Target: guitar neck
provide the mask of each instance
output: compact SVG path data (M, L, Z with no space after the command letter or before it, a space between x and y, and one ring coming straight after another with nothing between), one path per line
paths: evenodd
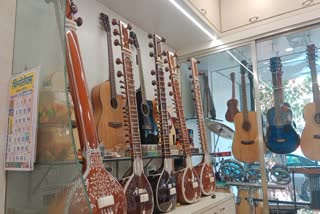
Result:
M137 59L139 70L140 87L142 99L142 103L145 104L147 103L145 88L145 83L144 79L143 70L141 54L140 48L137 48Z
M273 89L274 99L274 103L275 103L274 105L275 109L276 117L277 119L280 115L281 109L280 104L281 106L280 102L279 91L277 78L277 74L278 73L274 72L272 74Z
M320 103L319 91L319 87L317 77L317 73L315 61L314 60L309 62L311 72L312 82L313 96L314 102L318 105L317 107L317 109Z
M282 72L281 69L278 73L277 71L277 84L279 100L279 104L282 105L284 103L283 94L282 79Z
M109 79L111 87L110 86L111 94L111 98L115 99L116 97L116 89L115 76L114 65L113 50L112 46L111 33L109 32L107 32L108 50L108 54L109 72Z
M233 78L232 83L232 99L233 99L237 98L235 96L235 81Z
M243 72L241 75L241 83L242 99L242 106L243 110L242 110L244 117L244 121L248 121L248 108L247 101L246 84L245 75Z

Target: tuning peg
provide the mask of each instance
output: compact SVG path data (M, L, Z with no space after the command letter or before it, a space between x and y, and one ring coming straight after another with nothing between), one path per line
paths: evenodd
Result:
M163 56L167 56L167 52L165 51L163 51L162 54Z
M192 60L189 58L186 60L189 62Z
M149 48L153 48L154 46L155 45L151 42L148 43Z
M202 72L197 73L200 75L198 76L201 76L205 73Z
M81 17L77 17L79 18L75 19L75 21L78 27L80 27L83 23L83 21Z
M151 80L153 81L151 82L154 87L156 85L156 81L155 80Z
M134 42L134 40L130 37L128 40L129 45L130 44L133 44Z
M112 25L118 25L119 24L117 20L116 19L112 19Z
M120 43L118 39L115 39L114 42L115 47L116 46L120 45Z
M119 34L119 33L118 29L114 29L113 31L113 35L116 36L120 35Z
M191 93L194 93L194 89L191 89Z
M191 66L188 66L188 70L191 70Z
M127 94L123 91L121 91L121 94L125 95Z
M78 10L77 6L73 3L70 5L70 9L73 14L75 14L79 11Z
M193 77L192 73L191 75L190 73L189 78L192 79Z
M166 64L169 62L167 61L169 60L165 59L162 61Z
M120 58L118 58L117 57L116 62L117 65L122 64L122 62Z
M125 88L122 84L120 87L121 89L125 89Z
M150 52L149 55L150 57L154 57L154 53L152 52Z
M163 69L161 68L159 68L159 72L163 72Z
M118 71L117 73L117 77L122 77L123 75L122 71Z
M172 83L170 82L168 82L168 87L171 87L172 85Z
M162 37L161 40L161 42L166 42L166 39Z
M169 67L165 67L165 71L168 72L169 71Z
M151 70L151 74L153 77L156 73L156 71L155 70Z
M171 92L170 90L169 95L172 96L173 94L172 90Z
M128 30L132 30L132 25L131 24L127 24L127 28Z
M196 63L199 64L200 64L200 60L197 60Z
M149 40L150 39L154 37L153 36L150 32L148 35Z
M155 87L154 92L157 92L157 89Z
M178 69L181 67L180 64L177 64L176 67Z
M120 80L119 83L124 84L126 83L122 80Z

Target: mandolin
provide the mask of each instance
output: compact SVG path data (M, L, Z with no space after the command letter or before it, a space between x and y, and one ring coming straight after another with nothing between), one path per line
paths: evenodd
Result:
M122 59L118 58L116 60L116 64L123 66L123 72L118 71L117 76L124 79L120 81L123 94L125 94L125 97L127 105L124 110L125 114L125 126L128 127L128 131L126 135L129 139L131 144L133 164L132 165L132 174L127 178L123 184L128 206L127 211L128 214L149 214L153 213L154 207L154 202L152 188L147 178L144 173L144 169L140 136L138 116L137 110L136 95L134 83L132 56L130 45L133 41L129 34L132 28L131 25L123 23L124 22L113 19L111 24L119 26L113 31L114 35L119 35L120 39L115 39L114 44L121 47Z
M73 15L77 12L77 8L71 0L66 0L66 52L67 71L70 89L74 106L77 126L79 133L80 141L86 163L85 171L83 175L84 182L91 208L92 213L96 214L101 213L126 213L127 211L126 197L121 186L115 178L105 170L99 148L99 144L92 113L89 98L85 77L76 30L76 23L79 27L82 23L82 19L80 18L75 19ZM81 211L89 213L89 209L88 211Z
M179 131L178 133L179 139L183 147L185 155L185 165L183 169L176 172L177 190L178 201L181 203L194 203L199 201L201 196L200 180L198 174L194 168L193 169L192 162L191 151L188 132L185 119L180 89L178 83L180 83L176 80L172 82L174 99L175 99L177 119L177 127Z
M114 150L120 149L121 151L125 151L126 148L123 121L123 109L125 106L125 101L122 95L116 95L116 88L114 64L112 43L111 36L111 31L110 22L108 17L105 13L100 13L100 22L102 26L105 30L107 35L108 51L109 73L109 80L106 81L92 88L91 96L94 112L94 118L97 129L99 139L100 143L104 144L105 149Z
M152 85L156 85L157 97L157 101L159 112L159 136L162 148L162 154L163 156L162 165L158 171L159 173L149 176L148 178L153 188L154 195L155 199L155 206L157 211L162 212L168 212L174 209L176 205L177 201L176 186L175 178L173 174L173 161L171 157L170 146L168 117L166 99L164 68L164 63L167 63L167 59L163 59L162 43L166 40L157 35L148 34L148 37L154 41L149 43L149 47L153 48L154 52L150 52L150 56L154 57L155 61L155 70L152 70L151 74L156 76L156 80L152 81Z
M292 112L290 108L283 108L280 102L283 102L282 97L282 89L279 93L279 85L277 77L281 71L281 61L280 57L274 57L270 59L270 69L272 74L272 78L274 98L274 107L268 110L267 115L267 120L269 125L267 131L267 141L266 145L269 150L275 153L280 154L286 154L295 151L298 146L300 142L300 138L292 124Z
M239 112L238 107L238 101L235 97L235 74L233 71L230 75L230 77L232 84L232 97L229 101L228 99L227 106L228 108L226 113L225 115L225 119L229 122L233 122L234 120L234 116Z
M141 139L141 143L144 144L158 144L159 139L158 138L158 128L153 116L153 105L152 101L148 100L147 100L146 96L145 85L143 74L143 69L142 65L140 48L136 34L134 32L130 32L130 36L133 40L133 43L137 51L137 62L139 69L140 87L136 92L137 102L137 106L139 121L139 126Z
M192 67L193 79L193 89L195 104L196 113L198 122L197 124L198 126L200 140L202 148L204 155L201 163L194 167L199 176L200 180L200 185L201 191L203 195L213 195L215 188L215 175L208 150L207 136L203 110L201 96L200 88L199 73L196 64L200 62L193 58L191 58ZM178 84L177 78L174 83ZM175 91L180 89L178 87ZM172 85L175 86L175 84Z
M242 103L242 111L235 115L234 120L235 128L235 132L232 145L232 152L234 157L239 161L248 163L255 162L259 161L258 135L257 122L257 116L256 112L248 111L247 99L246 80L245 73L246 75L246 68L243 66L247 66L247 61L241 61L242 65L240 66L241 76L241 81Z
M314 103L308 103L304 108L304 118L306 123L301 137L301 149L304 155L308 158L314 160L320 160L320 154L319 156L320 146L320 103L319 86L317 78L316 61L316 48L314 44L312 44L307 46L307 52L309 64L311 72L312 81L313 97Z

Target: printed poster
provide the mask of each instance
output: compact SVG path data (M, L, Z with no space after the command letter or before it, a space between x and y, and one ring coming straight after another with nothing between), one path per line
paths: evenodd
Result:
M10 81L9 90L9 110L7 138L5 161L5 170L28 171L32 171L36 155L37 126L38 104L38 85L39 67L31 69L12 77Z

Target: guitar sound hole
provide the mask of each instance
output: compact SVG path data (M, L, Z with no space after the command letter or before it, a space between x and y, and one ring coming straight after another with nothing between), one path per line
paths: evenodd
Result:
M251 126L250 122L246 121L244 121L242 127L245 131L249 131L251 127Z
M147 116L149 115L149 110L148 105L144 104L141 104L141 110L144 115Z
M118 106L117 100L114 98L111 99L111 104L112 108L116 109Z
M316 113L314 117L315 122L318 124L320 124L320 113Z

